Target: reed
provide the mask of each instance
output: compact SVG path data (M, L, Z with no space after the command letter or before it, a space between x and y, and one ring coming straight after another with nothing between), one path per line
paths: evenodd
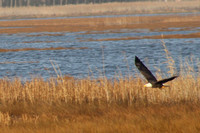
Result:
M62 76L58 69L57 71L58 77L56 78L50 78L46 81L42 78L35 78L24 83L18 78L11 80L4 78L0 80L0 122L1 132L19 132L26 131L42 133L43 132L96 132L133 132L166 132L198 132L200 128L199 123L200 105L199 107L200 95L200 79L199 75L193 76L194 68L191 64L191 59L181 65L180 77L169 83L170 88L161 90L157 89L151 89L143 88L144 81L142 79L131 76L125 77L118 77L111 79L106 78L106 77L94 79L90 77L82 79L77 79L70 77ZM163 44L168 60L169 74L174 74L174 64L165 44ZM55 63L53 65L56 71Z
M63 6L37 7L25 7L5 8L0 8L0 17L45 17L54 16L52 17L59 16L79 16L96 15L117 14L124 14L145 13L159 13L180 12L198 12L199 10L199 1L197 0L191 0L189 1L183 1L177 2L171 1L167 2L161 1L141 2L115 2L111 3L93 4L88 4L68 5Z

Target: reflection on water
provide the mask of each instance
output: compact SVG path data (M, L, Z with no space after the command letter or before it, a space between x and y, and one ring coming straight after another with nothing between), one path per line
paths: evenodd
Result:
M85 41L91 39L118 38L124 37L145 36L167 34L186 34L196 32L198 29L191 31L178 31L153 32L146 30L128 30L124 29L119 31L113 32L106 31L101 33L95 32L85 34L85 32L65 33L56 32L54 33L29 33L8 35L4 34L0 34L0 49L5 49L37 48L37 49L55 47L72 47L75 49L65 49L57 50L53 49L40 51L36 50L12 52L0 52L0 77L6 76L10 78L18 76L24 79L29 79L33 76L40 76L47 78L50 76L56 76L56 74L51 63L52 60L56 65L63 75L70 75L81 78L90 75L98 77L104 74L110 78L115 76L118 74L127 75L129 74L134 75L136 70L134 63L134 58L136 54L153 72L157 71L156 67L160 68L164 74L167 71L166 56L160 39L150 39L128 40L104 41ZM190 58L191 56L195 59L200 57L200 38L185 39L163 39L166 45L178 68L179 68L180 59ZM79 49L86 46L89 49ZM193 65L197 68L197 63Z

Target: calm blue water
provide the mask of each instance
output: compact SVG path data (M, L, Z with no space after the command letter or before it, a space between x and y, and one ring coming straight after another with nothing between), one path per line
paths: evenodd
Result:
M64 75L71 75L80 78L87 77L91 75L98 78L104 74L110 78L120 74L125 75L129 74L134 75L137 71L134 64L134 58L136 54L149 68L153 72L157 71L156 67L160 68L164 74L167 70L166 58L161 39L150 39L130 40L108 41L86 41L89 39L117 38L122 37L145 36L149 35L174 34L185 34L197 32L200 28L190 31L157 32L151 32L147 30L143 30L139 29L135 30L122 29L120 33L111 33L108 31L102 34L95 32L92 34L82 34L85 32L76 32L72 33L68 32L44 33L15 34L11 35L4 34L0 34L0 48L6 49L10 49L31 47L35 48L64 47L86 47L89 49L60 50L32 51L10 52L0 52L0 77L7 77L12 78L16 76L20 77L23 79L30 79L31 77L40 76L44 78L47 78L51 76L56 76L56 74L51 63L52 61L58 69ZM192 57L194 60L194 67L198 73L198 64L195 60L200 57L200 38L193 38L191 39L164 39L164 41L175 62L178 71L180 67L180 61ZM62 34L61 36L49 36L44 34ZM25 63L30 61L33 63ZM43 36L36 36L43 34Z

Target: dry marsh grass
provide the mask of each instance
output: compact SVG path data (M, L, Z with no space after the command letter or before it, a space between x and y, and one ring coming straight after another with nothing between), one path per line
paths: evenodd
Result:
M40 17L61 16L80 16L95 15L116 14L126 14L147 13L159 13L180 12L198 12L200 7L198 6L200 5L199 0L192 0L188 1L184 1L176 2L172 1L166 2L162 1L156 2L157 1L149 2L123 2L95 4L89 4L69 5L61 6L41 7L28 7L8 8L0 8L0 17L12 17L10 18L17 17Z
M36 51L35 50L39 51L44 50L64 50L69 49L67 50L80 49L89 49L86 47L78 47L80 48L72 47L52 47L48 48L27 48L13 49L0 49L0 52L12 52L27 51L34 51L32 50ZM34 42L31 42L31 43L35 43ZM36 43L37 43L39 42L35 42Z
M132 76L126 77L118 77L111 79L107 79L106 77L95 79L91 77L80 79L76 79L72 77L64 77L60 75L56 78L50 78L45 81L41 78L36 78L22 83L20 79L18 78L11 80L4 78L0 80L0 124L1 132L36 132L40 133L45 132L57 132L61 133L68 132L95 132L99 133L106 132L175 132L200 132L200 108L199 104L200 98L200 76L194 73L194 67L190 62L194 60L189 60L181 64L180 75L178 78L169 83L170 87L162 90L158 89L148 89L143 87L144 82L141 78L137 78ZM168 73L172 75L176 74L175 63L165 45L163 43L169 69ZM157 77L161 77L164 75L157 75Z
M0 21L0 26L1 28L0 33L3 34L27 33L40 32L74 32L87 31L86 34L88 34L94 31L99 31L97 32L106 31L119 31L122 29L127 29L131 30L138 29L143 29L151 31L177 31L177 28L179 31L190 30L194 30L194 28L196 28L200 27L200 15L165 15L161 16L136 16L122 17L88 18L73 18L63 19L31 20L26 20L4 21ZM188 37L188 36L192 37L197 37L200 35L196 34L190 34L185 36L180 36L183 37ZM49 36L53 36L53 34L41 34L39 35L34 35L36 36L45 35ZM61 36L64 34L60 33L62 34L55 34L55 36Z

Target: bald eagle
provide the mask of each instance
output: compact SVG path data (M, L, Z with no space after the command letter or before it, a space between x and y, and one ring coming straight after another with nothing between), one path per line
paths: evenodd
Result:
M147 80L149 83L145 84L144 87L153 88L158 88L160 89L164 87L170 87L165 85L163 84L174 79L178 77L179 76L173 76L169 78L164 79L157 81L157 80L151 72L140 60L136 55L135 57L135 64L138 69L143 75Z

